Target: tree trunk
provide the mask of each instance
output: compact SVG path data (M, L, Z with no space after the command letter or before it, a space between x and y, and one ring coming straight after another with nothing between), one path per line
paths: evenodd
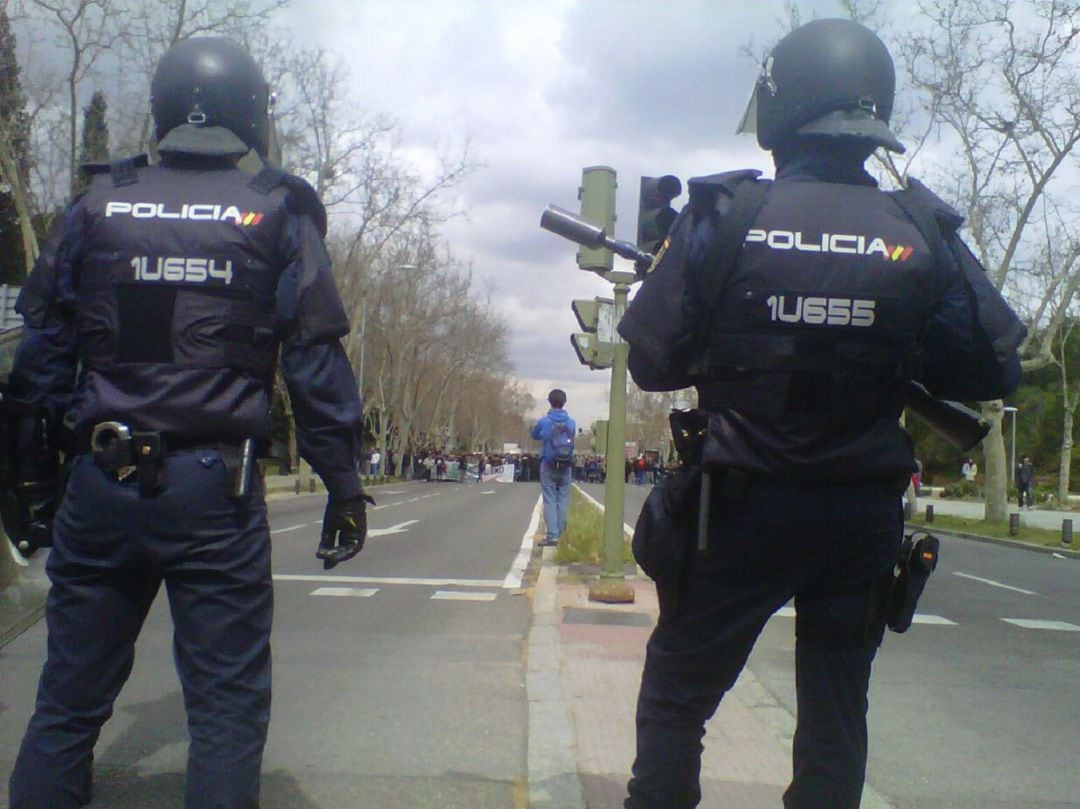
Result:
M1073 442L1073 433L1075 398L1066 396L1063 419L1063 436L1060 453L1059 476L1057 496L1059 507L1065 508L1068 504L1069 484L1071 469L1071 454Z
M983 439L982 444L985 466L985 478L984 482L985 504L984 520L1002 522L1007 519L1007 462L1002 430L1003 406L1002 399L981 403L982 414L989 420L991 427L989 434Z
M33 228L31 211L27 198L26 190L16 164L10 152L5 148L0 148L0 166L3 176L10 188L13 202L15 207L21 233L27 276L29 274L38 255L39 248L36 234Z

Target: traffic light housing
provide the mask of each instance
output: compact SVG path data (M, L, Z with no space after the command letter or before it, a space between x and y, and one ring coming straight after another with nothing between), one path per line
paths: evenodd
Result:
M607 419L593 422L593 440L592 451L597 454L606 455L607 450L608 428L609 423Z
M592 299L576 299L572 301L572 308L580 326L584 333L575 333L571 335L571 343L581 363L595 369L611 368L614 361L614 343L615 335L614 312L614 303L613 299L596 298Z
M581 216L601 226L609 236L613 236L616 217L615 209L616 173L614 169L604 166L585 167L582 172L582 183L579 189L579 199L581 203ZM613 270L613 253L605 248L591 248L581 247L577 254L577 263L581 269L598 272L607 272Z
M681 181L675 175L665 175L660 177L641 177L637 231L637 244L639 249L654 255L659 251L677 215L670 202L682 193Z

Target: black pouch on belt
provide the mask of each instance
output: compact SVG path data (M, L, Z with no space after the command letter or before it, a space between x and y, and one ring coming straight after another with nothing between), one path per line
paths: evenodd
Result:
M165 479L164 450L161 434L157 432L133 432L131 441L140 495L144 497L151 497L160 493L165 488Z

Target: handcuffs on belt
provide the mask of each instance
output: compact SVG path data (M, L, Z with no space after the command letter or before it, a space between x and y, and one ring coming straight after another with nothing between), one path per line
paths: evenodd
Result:
M118 481L123 481L137 472L140 494L147 497L156 495L164 489L164 453L161 433L154 431L131 431L127 425L116 421L106 421L95 425L91 434L90 447L96 465L104 471L115 474Z
M90 448L96 465L103 470L116 476L122 482L137 472L140 494L148 498L160 493L165 488L165 457L168 450L168 439L159 431L132 431L129 426L117 421L107 421L96 424L91 433ZM207 440L206 447L214 446L221 450L229 476L229 497L236 500L245 500L250 492L256 452L254 439L249 437L236 445L221 446Z

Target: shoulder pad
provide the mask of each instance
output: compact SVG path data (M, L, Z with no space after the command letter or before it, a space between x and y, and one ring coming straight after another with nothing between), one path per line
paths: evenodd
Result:
M729 197L734 196L735 190L743 181L755 179L761 175L761 171L753 169L744 169L700 177L690 178L688 182L688 191L691 205L697 210L704 208L711 211L714 206L718 193L723 193Z
M327 216L325 208L313 187L302 178L286 174L282 180L288 191L287 203L290 209L298 213L310 215L316 223L321 236L325 237L327 233Z
M123 161L88 161L80 164L79 170L90 176L108 173L114 170L118 163ZM149 156L144 153L135 156L129 159L135 168L141 168L149 166Z
M963 224L964 218L955 209L932 192L920 181L912 177L908 177L904 191L892 193L905 193L916 204L931 212L943 230L954 232Z
M295 213L308 215L312 217L321 235L325 238L327 231L327 217L325 209L314 188L303 179L275 167L266 166L252 179L250 186L263 193L267 193L279 186L285 186L287 192L286 203L288 208Z
M80 171L89 176L107 173L111 170L111 163L104 161L90 161L80 164Z

